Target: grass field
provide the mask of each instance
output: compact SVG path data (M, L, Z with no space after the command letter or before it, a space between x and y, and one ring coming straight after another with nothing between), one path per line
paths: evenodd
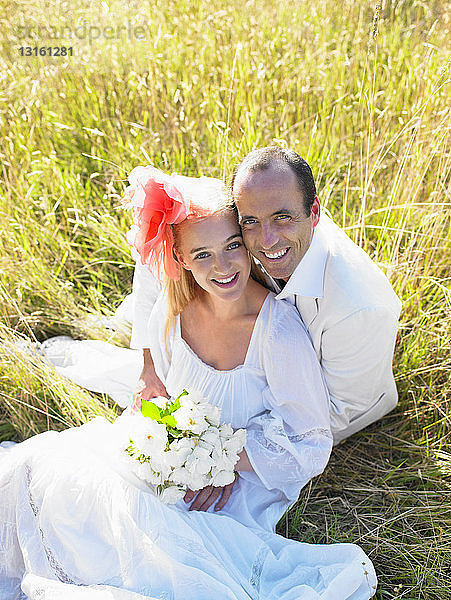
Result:
M296 149L312 165L322 205L385 271L404 304L394 363L400 399L398 408L386 418L336 448L326 472L305 490L295 508L279 523L279 533L308 542L358 542L373 559L380 581L377 599L444 600L451 598L451 486L450 233L449 60L445 46L450 34L450 8L445 1L387 0L383 3L345 0L279 1L164 1L44 2L21 0L1 4L0 135L1 176L0 239L0 439L21 439L50 428L59 429L83 422L98 413L112 418L117 408L106 398L81 390L20 349L22 338L42 340L56 334L111 340L126 345L126 335L114 335L91 318L96 312L108 316L130 290L133 264L124 236L130 217L118 208L128 172L136 165L151 163L170 172L230 177L234 164L250 149L275 142ZM39 56L39 47L72 46L73 56ZM21 56L20 47L38 47L38 56Z

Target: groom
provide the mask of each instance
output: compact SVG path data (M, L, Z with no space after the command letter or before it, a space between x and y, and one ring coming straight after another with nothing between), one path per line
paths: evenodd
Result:
M382 417L397 405L397 392L392 371L392 359L401 304L385 276L364 251L355 244L325 215L321 213L312 172L308 164L296 152L278 147L267 147L250 152L239 165L233 176L232 191L238 212L245 245L256 260L266 282L277 294L276 299L285 299L295 305L310 334L330 395L331 428L336 444ZM155 286L149 285L149 270L138 263L134 279L135 315L131 346L144 349L144 368L134 397L147 399L157 395L165 395L165 388L155 373L151 356L140 333L144 328L156 295Z

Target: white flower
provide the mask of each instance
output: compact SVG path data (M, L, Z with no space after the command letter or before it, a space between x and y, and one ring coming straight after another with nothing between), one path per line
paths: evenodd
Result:
M172 400L162 396L152 398L149 400L160 408L165 409L172 401Z
M171 427L139 414L123 416L116 421L119 446L123 449L132 470L141 479L160 490L160 498L165 503L175 503L183 496L187 487L193 490L200 490L208 485L223 486L234 482L234 468L245 442L245 433L243 429L234 432L230 424L220 425L220 409L208 403L199 391L193 391L180 398L180 407L172 413L178 428L185 432L183 437L175 439L168 445L168 433ZM171 401L163 397L156 397L151 401L160 408L165 410Z
M240 429L235 432L231 438L224 440L223 444L223 448L229 453L239 453L243 448L245 444L246 438L246 432L244 429Z
M165 459L168 465L169 465L173 468L177 468L182 466L195 447L194 439L190 438L180 438L182 439L177 439L172 442L169 447L170 449L165 452Z
M172 467L168 462L166 456L166 451L162 455L158 455L150 458L150 464L153 470L158 476L160 480L159 482L162 483L168 478L172 471Z
M181 467L174 469L172 473L170 474L169 479L171 481L175 483L175 484L184 485L188 485L188 480L190 476L189 470L182 466Z
M132 438L135 445L143 454L150 456L157 456L163 452L168 441L166 426L151 419L143 416L140 420L138 416L138 420L141 421L135 431L133 431Z
M186 491L183 487L179 486L171 486L164 488L162 492L158 496L163 503L168 504L174 504L184 496Z
M220 423L220 415L221 411L220 411L219 407L208 404L206 404L204 410L204 414L207 421L212 425L216 427L218 427Z
M222 440L229 439L233 434L233 430L230 424L224 424L219 427L219 434Z
M206 402L206 400L203 396L201 392L196 390L193 390L188 393L189 394L184 396L180 399L181 405L182 405L189 401L190 402L194 404L201 404Z
M213 461L210 453L207 449L196 446L192 453L187 457L185 464L186 467L191 474L197 473L202 474L207 474L211 469L214 465L214 461Z
M124 450L129 447L131 443L130 440L134 431L136 430L135 426L138 421L136 416L126 414L128 415L122 415L115 420L113 424L114 428L113 430L116 437L117 444L120 449Z
M195 491L199 490L205 487L210 484L210 477L208 477L199 473L190 473L187 482L187 487L192 490Z
M212 478L210 484L217 487L221 487L227 485L231 483L235 480L235 475L234 471L219 470Z
M216 447L218 443L219 439L219 430L218 428L214 426L210 426L209 428L202 433L199 439L204 441L210 444L214 447Z
M178 429L190 431L198 435L204 432L209 426L201 410L199 410L199 405L187 403L183 405L172 414L176 421Z

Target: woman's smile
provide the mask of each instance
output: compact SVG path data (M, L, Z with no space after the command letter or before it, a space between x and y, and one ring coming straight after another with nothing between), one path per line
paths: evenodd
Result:
M213 283L217 285L222 288L230 288L234 286L237 282L239 277L239 272L236 272L236 273L228 277L224 278L212 278Z

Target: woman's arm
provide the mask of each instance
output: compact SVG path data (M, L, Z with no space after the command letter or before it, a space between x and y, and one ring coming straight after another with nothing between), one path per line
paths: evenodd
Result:
M329 397L320 366L309 337L296 310L288 304L277 308L262 349L262 362L268 384L262 395L267 411L251 420L247 430L246 453L251 466L265 487L282 491L289 500L296 500L300 490L312 477L321 473L327 464L332 447L332 437L330 429Z

